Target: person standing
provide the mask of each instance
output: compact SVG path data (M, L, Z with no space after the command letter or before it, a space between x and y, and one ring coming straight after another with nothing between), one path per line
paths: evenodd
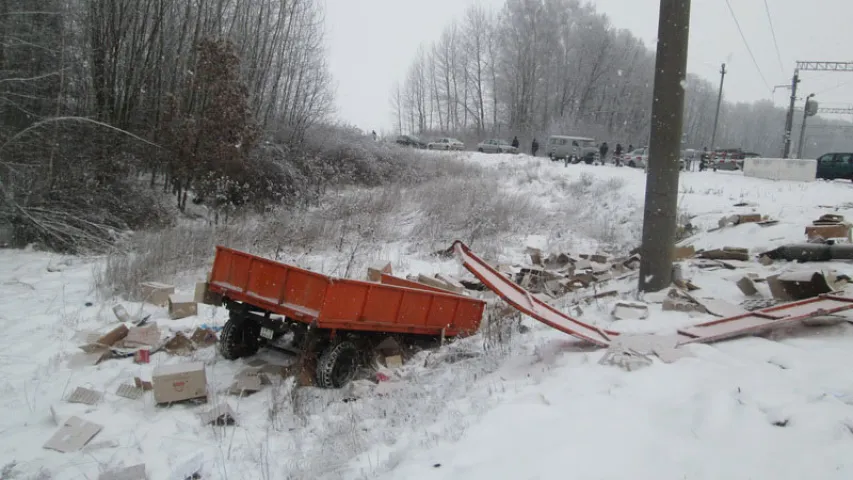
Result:
M621 165L621 158L623 151L623 149L620 143L617 143L617 144L614 151L614 163L617 167Z
M534 156L535 157L539 148L539 145L536 139L534 138L532 142L531 148L532 156Z
M511 144L515 149L519 148L519 141L516 135L514 137Z
M606 156L608 152L609 148L607 144L607 142L603 142L600 146L599 150L600 156L600 161L601 165L604 165L606 160Z

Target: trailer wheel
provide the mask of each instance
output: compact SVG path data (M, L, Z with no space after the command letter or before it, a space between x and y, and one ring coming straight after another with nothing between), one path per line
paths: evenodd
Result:
M319 359L317 366L317 380L318 386L325 388L340 388L353 379L355 375L358 365L358 349L351 341L344 341L339 343L331 345L324 350Z
M232 315L222 329L220 336L220 351L223 357L229 360L236 360L236 359L253 355L259 350L260 346L259 338L260 332L260 328L256 323L236 315Z

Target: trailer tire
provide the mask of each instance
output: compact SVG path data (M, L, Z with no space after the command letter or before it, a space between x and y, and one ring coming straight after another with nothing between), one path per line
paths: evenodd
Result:
M358 365L358 350L355 344L349 341L345 341L328 346L320 356L318 361L316 374L318 386L325 388L340 388L349 382L354 378Z
M259 350L260 346L259 338L260 329L256 323L236 315L232 314L222 329L220 336L220 351L223 357L229 360L236 360L236 359L253 355Z

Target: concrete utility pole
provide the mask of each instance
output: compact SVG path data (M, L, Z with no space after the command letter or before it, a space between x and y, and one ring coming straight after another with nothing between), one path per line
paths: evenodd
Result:
M672 266L676 230L680 147L684 108L685 86L691 0L661 0L653 95L652 119L642 235L639 289L646 292L658 291L670 286L672 278Z
M790 152L794 113L795 104L796 100L797 86L800 81L799 78L799 69L795 69L794 74L792 79L790 103L786 119L786 124L785 128L783 149L782 154L782 158L788 158Z
M712 134L711 145L710 145L712 153L715 149L715 142L717 129L722 97L723 91L724 80L726 73L726 65L727 64L723 63L720 70L721 76L717 103L714 124Z
M797 151L797 158L802 159L807 118L816 115L818 112L818 103L811 99L816 95L812 92L806 99L803 116Z

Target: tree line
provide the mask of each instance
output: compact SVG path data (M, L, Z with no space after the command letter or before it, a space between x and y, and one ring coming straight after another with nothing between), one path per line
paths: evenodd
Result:
M0 0L0 225L12 226L20 242L38 240L62 249L82 241L95 246L111 242L116 232L156 224L167 216L150 190L156 184L175 195L177 208L185 209L188 199L214 207L245 203L288 194L293 171L272 160L262 140L297 146L312 126L326 119L333 105L331 78L325 60L322 13L320 0L40 0Z
M627 30L614 27L593 5L575 0L507 0L498 11L477 4L467 9L463 17L450 22L437 40L421 45L405 76L391 94L391 106L397 131L427 135L450 134L479 142L486 136L518 137L527 140L552 134L571 134L646 146L650 128L655 52ZM737 147L774 157L781 153L785 111L766 99L751 103L723 103L717 135L717 148ZM719 85L690 73L684 85L686 90L684 131L685 146L699 149L710 146ZM825 145L840 141L847 135L833 131L813 139ZM850 123L824 119L823 124L841 127Z

